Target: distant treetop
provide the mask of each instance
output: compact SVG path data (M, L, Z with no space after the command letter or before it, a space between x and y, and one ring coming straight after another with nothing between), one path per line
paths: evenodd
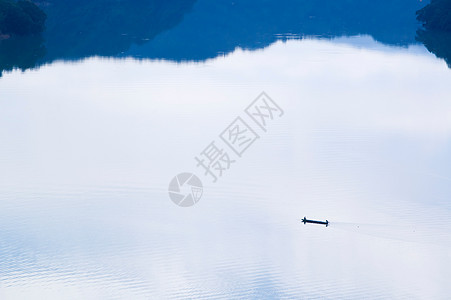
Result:
M430 4L421 9L417 11L417 19L424 24L425 29L451 32L451 0L431 0Z
M17 1L9 0L0 0L0 35L27 35L40 33L44 30L45 26L46 15L39 7L29 0L21 0Z

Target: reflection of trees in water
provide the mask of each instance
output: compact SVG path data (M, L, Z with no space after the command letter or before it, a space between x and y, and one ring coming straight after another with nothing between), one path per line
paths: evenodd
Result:
M415 43L415 34L418 24L415 18L415 12L425 4L418 0L314 0L236 0L232 1L224 0L198 0L192 13L188 14L180 25L173 29L158 36L153 40L139 48L135 47L126 54L140 57L161 58L179 61L202 61L206 59L216 57L218 53L225 54L233 51L238 47L251 50L264 48L278 40L283 40L296 37L332 38L342 36L350 36L362 34L370 35L376 40L385 44L404 46Z
M419 33L415 41L415 33L418 27L414 13L424 5L420 0L382 0L377 2L373 0L216 0L81 0L49 0L39 2L42 8L48 13L47 30L44 34L47 51L43 57L42 45L31 44L27 47L18 44L16 51L0 49L0 53L9 52L8 56L0 57L2 70L9 70L15 66L24 69L27 65L23 62L28 61L29 68L59 59L76 60L92 56L131 56L143 58L154 58L181 61L189 60L200 61L217 56L220 53L228 53L239 47L250 49L261 49L292 34L327 38L363 34L368 34L384 44L399 45L404 46L419 41L425 43L429 50L445 58L449 43L429 34ZM27 59L19 60L20 52ZM0 48L6 43L0 41ZM196 8L189 14L194 4ZM17 57L13 59L13 53L17 53ZM136 48L132 45L143 45Z
M0 77L3 71L9 71L17 68L23 71L37 66L39 60L45 56L46 50L43 44L43 38L38 35L34 36L18 36L0 41Z
M423 43L428 50L439 58L444 59L450 69L451 67L451 32L447 32L430 30L424 30L422 29L417 31L417 36L416 38L419 42Z
M78 1L68 0L52 0L45 8L49 16L47 24L46 40L49 60L58 58L75 59L94 55L103 56L113 56L125 51L133 44L141 44L153 38L158 34L177 25L182 19L185 13L190 10L196 0L82 0Z
M47 29L44 33L45 45L42 36L16 37L0 41L0 77L3 71L7 71L17 68L23 70L36 67L44 63L53 61L58 59L75 60L91 56L115 56L125 51L133 44L141 44L153 38L158 34L177 25L196 0L80 0L75 3L71 0L51 0L41 2L40 6L45 10L48 16L46 25Z
M75 60L91 56L115 56L125 51L133 44L141 44L153 38L160 33L177 25L182 19L185 13L190 10L196 0L81 0L77 1L67 0L51 0L40 2L40 6L46 11L48 17L44 34L45 42L45 49L42 43L42 37L17 38L0 41L0 77L2 71L18 68L22 70L35 67L41 64L59 59Z

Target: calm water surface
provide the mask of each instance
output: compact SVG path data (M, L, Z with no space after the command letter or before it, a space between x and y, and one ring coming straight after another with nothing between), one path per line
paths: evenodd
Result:
M451 267L451 158L451 72L444 61L429 53L423 45L414 43L402 46L382 44L369 35L357 35L351 37L291 39L276 42L257 51L238 48L226 54L198 62L148 59L92 57L70 62L60 60L32 69L3 72L0 84L0 299L18 299L282 298L371 299L447 299L450 293ZM266 133L257 128L260 138L214 184L193 159L212 141L219 141L219 135L263 90L283 108L285 114L270 124ZM205 185L201 201L191 208L180 208L170 201L167 190L169 182L179 172L195 172ZM299 220L303 217L330 220L330 227L302 225Z

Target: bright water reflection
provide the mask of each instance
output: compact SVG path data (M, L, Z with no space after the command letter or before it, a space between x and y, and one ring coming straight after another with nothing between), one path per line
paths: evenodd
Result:
M402 298L445 299L450 293L451 264L449 219L451 215L450 195L451 73L444 64L420 46L401 48L383 46L364 36L351 38L278 42L261 51L253 52L238 50L226 56L197 64L91 58L77 63L56 63L24 72L4 73L0 81L0 277L0 299L37 298L49 299L232 298ZM176 206L168 199L167 186L173 175L183 171L201 173L193 160L263 89L285 109L285 114L215 185L204 176L205 195L196 206L185 210ZM308 226L298 222L304 216L332 221L330 227Z

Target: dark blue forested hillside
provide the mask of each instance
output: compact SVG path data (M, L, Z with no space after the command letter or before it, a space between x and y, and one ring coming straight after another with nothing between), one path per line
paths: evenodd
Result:
M70 60L75 60L97 55L102 56L115 56L127 50L133 44L141 44L150 40L160 33L177 25L191 8L196 0L80 0L76 1L60 0L48 0L35 2L48 15L45 32L40 36L13 36L5 40L0 38L0 77L3 70L11 70L15 68L26 69L59 59ZM6 2L13 3L9 0L0 0ZM32 3L27 1L27 5Z
M366 34L385 44L404 46L415 43L416 32L419 26L415 12L428 3L420 0L272 0L97 0L47 0L35 2L47 13L46 29L42 40L32 39L13 40L0 42L0 65L2 61L2 57L17 57L17 52L25 49L14 49L15 45L30 44L23 57L36 58L30 67L60 59L69 60L77 60L92 56L153 58L180 61L200 61L215 57L220 53L228 53L239 47L247 49L257 49L265 47L287 36L294 35L300 38L309 36L327 38ZM8 60L8 66L1 65L0 70L10 69L16 65L24 69L24 61L15 64ZM36 54L31 56L30 49L36 49Z
M291 35L302 37L316 37L331 38L339 36L349 36L363 34L371 35L375 39L386 44L397 45L407 45L415 43L415 35L418 25L416 18L416 11L426 5L425 1L415 0L383 0L379 1L367 0L245 0L198 0L190 13L186 15L182 23L172 30L160 35L142 47L135 47L132 51L125 54L140 57L164 58L178 61L183 60L202 60L215 57L220 53L227 53L232 51L237 47L248 49L257 49L265 47L278 40Z

